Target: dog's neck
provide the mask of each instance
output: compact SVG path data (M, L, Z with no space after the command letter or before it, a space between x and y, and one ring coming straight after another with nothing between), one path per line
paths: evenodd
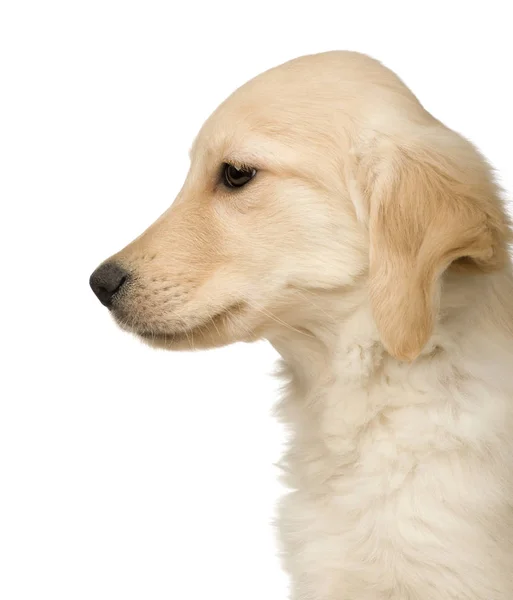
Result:
M437 419L444 419L449 406L457 421L460 409L463 414L468 397L479 406L477 420L486 418L486 408L491 398L500 397L505 405L513 396L513 314L509 300L513 295L512 277L507 273L460 280L447 281L442 294L441 316L429 343L412 363L403 362L389 355L380 340L364 290L354 290L349 298L345 291L324 298L316 292L309 309L304 307L303 320L287 321L291 326L277 330L270 340L282 357L282 375L288 384L275 413L293 434L289 451L284 458L284 483L293 488L323 486L327 476L335 470L357 464L362 439L390 417L402 420L406 441L420 456L431 451L436 443ZM431 424L431 433L410 431L411 411L418 411L417 424ZM323 468L317 463L322 456Z
M296 312L294 320L273 333L269 340L281 356L289 374L303 394L319 386L326 388L332 385L355 388L367 388L371 380L375 382L379 376L386 379L392 371L395 378L409 378L414 370L421 369L424 375L431 373L433 378L446 377L457 368L463 368L466 361L474 365L481 358L488 364L493 356L506 356L510 362L513 356L513 313L510 300L513 295L513 281L508 271L496 274L472 276L453 274L445 278L441 297L440 316L431 339L414 362L410 364L399 361L388 354L382 344L372 316L365 287L325 294L302 292L303 302Z

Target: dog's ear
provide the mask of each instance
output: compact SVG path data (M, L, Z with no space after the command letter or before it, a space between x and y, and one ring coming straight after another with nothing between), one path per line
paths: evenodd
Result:
M415 359L431 336L439 312L440 277L451 264L467 269L493 270L500 267L505 259L509 228L497 191L484 161L468 143L459 154L455 151L447 156L431 150L411 148L395 150L375 175L368 195L370 251L370 296L372 311L382 342L389 353L398 359L410 361Z

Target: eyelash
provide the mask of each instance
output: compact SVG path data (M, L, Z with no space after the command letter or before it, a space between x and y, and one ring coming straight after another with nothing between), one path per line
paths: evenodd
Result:
M222 162L220 172L222 177L223 172L227 165L233 167L238 170L243 171L249 171L254 169L256 170L257 169L253 166L246 163L233 160L228 160Z

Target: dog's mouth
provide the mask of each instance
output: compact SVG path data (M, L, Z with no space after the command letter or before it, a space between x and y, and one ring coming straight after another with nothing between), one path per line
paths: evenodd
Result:
M196 325L189 327L185 326L167 331L163 331L159 329L144 328L144 327L131 329L132 332L141 338L146 341L157 343L163 343L167 345L172 345L176 343L187 342L193 344L195 340L207 337L215 338L216 337L222 337L226 327L230 324L234 317L240 314L245 309L245 302L238 302L228 306L228 307L204 318Z

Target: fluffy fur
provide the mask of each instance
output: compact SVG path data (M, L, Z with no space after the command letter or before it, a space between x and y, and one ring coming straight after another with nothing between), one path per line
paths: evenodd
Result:
M291 490L279 507L279 528L285 566L292 579L292 600L512 600L513 592L513 279L508 252L509 224L488 164L470 143L432 117L394 73L367 56L337 51L301 58L266 72L239 89L212 114L193 145L189 175L174 205L139 238L111 259L131 273L111 309L119 324L153 345L171 349L209 347L266 337L281 354L287 388L277 412L290 431L290 447L283 460L284 481ZM223 162L255 168L258 174L244 187L234 191L223 186L220 176Z

